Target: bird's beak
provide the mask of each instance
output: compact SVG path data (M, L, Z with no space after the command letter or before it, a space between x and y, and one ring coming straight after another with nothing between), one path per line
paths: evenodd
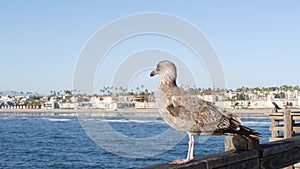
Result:
M158 74L157 70L153 70L150 74L150 77L152 77Z

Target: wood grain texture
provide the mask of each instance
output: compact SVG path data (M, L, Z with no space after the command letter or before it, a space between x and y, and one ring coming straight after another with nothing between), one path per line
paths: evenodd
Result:
M145 169L195 169L193 168L202 169L233 169L237 168L242 169L247 169L251 168L256 169L260 168L263 169L272 169L286 167L296 163L300 161L300 136L278 141L271 142L264 144L260 144L260 149L254 150L243 150L233 151L235 150L225 152L207 155L195 158L193 161L187 164L179 165L171 165L167 163L154 165L153 166L145 167Z

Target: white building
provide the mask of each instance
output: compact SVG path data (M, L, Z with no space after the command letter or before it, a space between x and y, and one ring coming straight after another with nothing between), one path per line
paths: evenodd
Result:
M46 102L44 103L44 107L42 108L47 109L54 109L59 108L59 104L57 102L51 101Z

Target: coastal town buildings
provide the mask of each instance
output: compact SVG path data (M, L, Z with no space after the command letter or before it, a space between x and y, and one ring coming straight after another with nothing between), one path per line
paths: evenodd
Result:
M28 95L0 95L0 109L10 109L14 108L25 109L69 109L101 109L106 110L129 109L150 109L157 108L157 104L153 92L150 96L149 91L145 92L135 93L132 92L127 94L93 95L78 95L72 94L72 92L67 90L64 94L52 92L50 96ZM219 106L224 108L245 109L273 108L275 103L280 107L289 107L300 108L300 92L299 88L286 86L285 88L281 87L267 88L259 89L261 88L247 88L243 87L235 90L220 90L216 92L212 90L196 89L188 89L187 92L191 90L191 95L193 95L207 101L212 102Z

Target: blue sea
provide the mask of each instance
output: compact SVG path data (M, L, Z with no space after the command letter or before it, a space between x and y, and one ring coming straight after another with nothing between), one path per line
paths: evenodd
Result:
M30 116L8 115L0 115L0 168L133 168L146 166L154 164L167 162L172 160L185 158L188 146L188 138L186 137L173 148L153 157L139 158L132 158L124 156L120 156L107 151L97 144L87 135L80 122L76 116ZM154 120L140 119L137 121L127 120L121 117L105 117L111 127L125 136L139 138L148 137L154 134L166 131L170 127L160 118ZM205 141L199 137L195 137L195 146L194 155L199 156L224 151L224 136L211 136ZM242 118L243 124L260 132L263 137L260 143L268 142L270 135L269 127L271 123L268 118ZM107 138L107 144L123 144L117 142L114 138ZM97 121L100 117L90 117Z

